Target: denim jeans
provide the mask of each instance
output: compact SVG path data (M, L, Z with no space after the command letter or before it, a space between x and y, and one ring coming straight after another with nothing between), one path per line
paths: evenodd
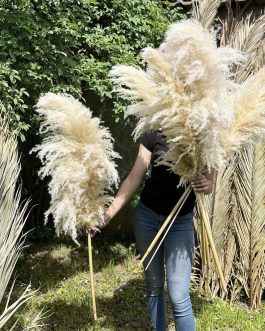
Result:
M175 325L177 331L195 331L195 322L190 299L189 290L192 264L194 247L194 232L191 213L184 216L177 217L170 229L149 267L145 272L145 276L147 291L148 304L151 322L152 327L154 331L163 331L167 330L164 290L165 274L166 274L167 287L174 317ZM134 232L136 240L137 248L141 255L145 253L149 245L165 220L166 216L160 215L148 208L140 201L136 207L134 221ZM154 248L145 262L146 266L155 248Z

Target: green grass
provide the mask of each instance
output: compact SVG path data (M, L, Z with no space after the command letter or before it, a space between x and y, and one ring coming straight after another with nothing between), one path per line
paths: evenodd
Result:
M12 298L16 298L31 280L32 288L39 288L39 293L23 310L16 314L19 324L16 330L22 330L28 319L36 312L41 310L48 311L45 323L49 324L41 329L47 331L84 331L88 330L101 331L110 330L131 331L138 331L150 330L146 305L145 286L142 272L134 273L136 262L135 245L115 242L109 242L102 236L98 236L94 241L94 271L98 317L98 321L93 324L93 319L89 286L87 250L85 242L79 247L67 242L60 242L31 244L24 252L19 261L17 267L18 277ZM196 318L198 331L238 331L265 330L265 310L256 313L222 302L218 299L212 300L194 290L191 295ZM169 331L174 330L171 312L168 303ZM4 330L9 330L10 326Z

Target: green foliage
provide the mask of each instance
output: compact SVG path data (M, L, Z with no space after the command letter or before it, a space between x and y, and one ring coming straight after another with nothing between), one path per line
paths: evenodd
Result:
M125 105L112 94L112 86L107 73L113 64L121 63L140 65L139 51L144 47L157 45L161 42L168 23L185 17L177 8L170 8L158 0L110 0L106 1L94 0L19 0L1 1L0 10L0 109L7 114L13 127L23 140L25 132L31 127L34 134L36 119L31 109L40 95L48 91L61 92L66 92L80 98L86 90L93 91L102 102L112 98L115 117L117 121L121 116Z

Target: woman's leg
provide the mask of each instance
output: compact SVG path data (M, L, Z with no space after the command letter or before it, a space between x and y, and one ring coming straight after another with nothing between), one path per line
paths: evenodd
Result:
M145 272L145 276L147 291L148 304L151 322L152 327L154 331L166 331L166 316L164 292L164 281L165 277L164 266L164 258L163 247L160 247L149 267ZM134 226L134 231L138 250L142 256L143 256L159 229L161 224L159 215L146 207L140 202L137 206L135 211ZM148 258L145 264L145 266L148 262Z
M190 299L189 291L194 247L194 233L191 214L182 217L178 217L172 226L167 235L164 242L165 257L167 278L167 283L169 295L174 316L176 329L178 331L195 331L195 322Z

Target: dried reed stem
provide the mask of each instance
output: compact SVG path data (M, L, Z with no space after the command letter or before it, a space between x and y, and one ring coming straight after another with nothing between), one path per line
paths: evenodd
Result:
M90 277L91 291L92 297L93 313L94 319L96 322L97 318L96 304L95 295L94 279L93 270L92 251L91 237L90 233L88 233L88 248L89 266L89 271Z
M179 212L180 208L179 208L185 198L185 201L191 191L191 189L190 185L189 185L181 197L178 201L173 209L163 224L151 243L146 252L142 258L139 263L139 266L142 265L145 260L162 234L163 232L166 228L170 221L177 211Z
M204 193L195 192L197 199L198 204L198 208L200 209L201 220L204 224L209 243L212 250L213 256L217 269L220 279L222 288L224 292L227 292L227 285L225 281L220 262L217 253L214 243L210 225L208 215L205 210L205 198Z
M186 195L178 209L176 211L175 215L173 217L171 222L165 232L162 238L157 246L155 251L154 252L145 269L146 270L147 270L153 259L155 255L162 243L168 232L172 225L179 213L184 204L188 197L191 191L191 187L189 185L190 189L189 191Z

